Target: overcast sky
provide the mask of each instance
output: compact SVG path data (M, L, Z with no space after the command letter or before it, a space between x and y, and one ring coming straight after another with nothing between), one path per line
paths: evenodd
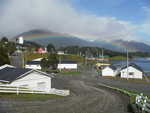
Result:
M150 0L0 0L0 36L5 36L12 37L21 33L27 31L34 29L44 29L53 31L58 32L66 33L86 39L90 40L101 39L110 40L119 39L145 41L149 41L150 31Z

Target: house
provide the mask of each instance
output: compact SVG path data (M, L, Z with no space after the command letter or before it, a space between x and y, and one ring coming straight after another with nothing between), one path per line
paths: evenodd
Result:
M0 65L0 70L7 67L15 68L16 67L6 64L1 66Z
M64 55L65 54L64 51L58 51L57 54L60 55Z
M104 63L106 62L100 63L101 62L97 63L96 62L96 67L99 68L107 67L111 65L110 63Z
M76 70L77 70L78 66L77 62L75 61L63 61L59 62L59 63L57 67L59 70L63 69Z
M42 69L40 63L42 61L38 61L35 60L31 61L30 61L26 63L25 68L31 69L40 70Z
M22 87L29 88L31 90L42 91L46 92L50 92L51 88L51 84L52 76L46 73L36 70L29 69L17 68L6 67L0 70L0 84L5 85L7 85L17 87Z
M45 48L39 48L34 52L37 53L42 54L47 53L47 49Z
M127 66L125 66L121 69L120 74L121 78L129 78L142 79L143 77L143 73L144 73L142 69L137 65L132 63L133 64L129 64L128 68Z
M111 65L112 66L108 66L103 69L102 70L102 76L106 76L115 77L117 73L116 74L117 68L116 67Z
M44 58L38 58L31 61L28 61L25 66L25 68L31 69L40 70L42 69L41 64L40 66L41 60Z

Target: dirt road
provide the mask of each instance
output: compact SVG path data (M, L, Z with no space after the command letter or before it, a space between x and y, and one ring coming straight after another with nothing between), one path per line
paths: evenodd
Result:
M61 98L55 98L44 101L28 101L16 100L6 99L0 98L0 113L127 113L127 107L129 100L128 96L120 94L116 92L103 88L97 87L97 81L95 81L90 75L82 74L84 75L68 76L60 76L56 77L53 82L55 87L69 89L71 90L71 95L67 97Z

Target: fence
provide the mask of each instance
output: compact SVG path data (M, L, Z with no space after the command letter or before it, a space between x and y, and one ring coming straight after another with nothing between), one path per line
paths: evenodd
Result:
M70 91L68 90L61 90L53 88L50 90L51 95L52 94L54 94L62 96L66 96L70 95Z
M136 104L138 107L139 108L143 111L150 113L150 98L149 100L147 96L143 96L143 94L139 94L141 95L137 95L136 98Z
M62 96L66 96L70 95L70 91L68 90L60 90L53 88L48 92L33 90L27 88L21 87L4 86L0 85L0 92L3 93L16 93L18 96L20 93L29 94L53 94Z
M32 93L37 94L45 94L45 92L41 91L32 90L27 88L21 87L5 86L0 85L0 92L3 93L16 93L17 95L21 93L29 93L34 94Z

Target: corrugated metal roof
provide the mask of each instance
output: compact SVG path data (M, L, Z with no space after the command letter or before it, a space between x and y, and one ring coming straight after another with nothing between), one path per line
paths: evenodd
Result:
M0 80L2 80L10 82L14 81L15 79L28 72L32 70L31 69L27 69L17 68L13 68L7 67L1 70L0 71Z
M40 65L41 61L30 61L26 63L28 64L26 65Z
M129 66L131 66L143 72L143 69L141 67L134 63L130 63ZM127 65L123 67L120 69L124 69L127 68Z

